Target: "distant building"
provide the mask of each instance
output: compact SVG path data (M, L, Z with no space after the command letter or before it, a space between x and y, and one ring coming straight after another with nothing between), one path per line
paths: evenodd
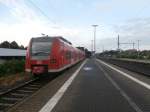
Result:
M129 49L127 50L124 51L131 52L137 52L137 49Z
M85 51L85 48L83 47L76 47L79 49L83 51Z

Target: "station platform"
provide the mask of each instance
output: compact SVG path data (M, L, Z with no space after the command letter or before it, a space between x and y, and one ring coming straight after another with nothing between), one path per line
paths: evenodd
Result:
M73 75L68 75L64 81L62 82L60 81L55 85L52 83L45 87L37 94L33 96L33 99L30 98L30 99L23 103L19 106L20 110L15 109L12 111L8 111L11 112L150 112L150 105L149 107L150 101L150 90L121 75L117 72L105 66L103 63L96 59L89 59L85 61L84 61L80 67L78 66L74 71L76 71L76 75L74 77L74 72L69 72ZM64 88L58 87L56 86L60 85L58 84L63 85L63 82L65 87ZM69 82L68 80L73 76L73 78ZM69 83L69 86L66 86L65 83ZM150 79L146 79L149 83ZM57 91L54 89L58 88L58 90ZM34 106L29 106L29 105L33 105ZM47 91L47 93L45 92L43 91ZM62 89L61 91L59 90ZM56 91L54 92L51 91ZM45 100L42 99L47 99Z
M86 64L83 67L77 76L74 81L68 89L64 95L59 102L52 111L53 112L135 112L135 110L130 106L126 100L112 84L107 78L104 74L104 73L99 67L97 64L99 64L94 60L88 60Z

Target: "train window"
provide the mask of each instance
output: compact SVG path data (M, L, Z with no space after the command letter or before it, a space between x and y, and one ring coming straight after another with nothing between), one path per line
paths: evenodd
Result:
M33 42L31 48L31 50L32 58L37 59L43 59L48 58L49 55L51 50L52 42Z
M68 51L66 53L66 59L71 59L71 53L72 52Z

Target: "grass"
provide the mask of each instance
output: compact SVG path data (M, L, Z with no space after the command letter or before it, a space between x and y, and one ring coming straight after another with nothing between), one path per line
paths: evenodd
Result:
M0 64L0 77L3 77L9 75L18 73L23 72L24 72L24 68L25 62L24 60L9 60L11 61L7 61L2 64Z
M3 87L8 87L13 85L17 83L15 82L20 82L25 80L29 80L32 76L32 75L28 73L22 72L23 73L19 73L8 75L4 77L0 77L0 86Z
M13 86L19 82L26 81L32 78L32 75L29 73L27 73L24 71L25 67L25 60L11 60L7 61L2 64L0 64L0 87L9 87Z

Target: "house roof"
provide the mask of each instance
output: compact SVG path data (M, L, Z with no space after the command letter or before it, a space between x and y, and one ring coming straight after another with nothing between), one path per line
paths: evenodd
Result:
M26 54L26 50L16 49L0 48L0 54L1 58L3 56L25 56Z

